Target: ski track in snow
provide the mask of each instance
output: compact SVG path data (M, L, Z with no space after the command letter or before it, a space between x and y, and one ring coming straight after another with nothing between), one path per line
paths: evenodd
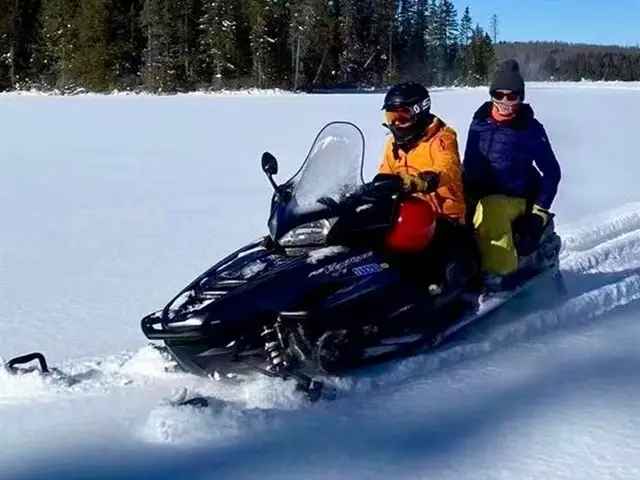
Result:
M563 240L563 256L579 252L587 251L623 235L640 229L640 203L630 203L615 209L592 216L585 220L564 228L559 226L558 230Z
M493 321L474 324L433 352L366 369L344 378L327 378L323 380L338 390L338 400L399 384L418 378L428 377L430 373L563 328L576 328L601 317L606 313L640 300L640 202L605 213L594 222L596 228L578 224L559 229L564 241L561 266L569 292L567 299L556 305L545 305L541 310L538 302L528 306L526 298L512 302L491 315ZM0 369L0 406L44 402L60 401L81 395L94 396L106 395L118 389L158 386L165 389L169 398L171 390L187 387L192 395L202 395L211 400L209 408L177 407L161 400L135 428L135 435L145 442L164 444L197 445L226 443L263 429L276 428L286 417L287 413L304 407L307 403L295 389L293 383L260 376L233 385L180 373L171 373L172 363L152 347L147 346L134 353L127 352L102 358L69 361L59 366L64 376L43 377L35 373L13 376ZM515 321L511 310L520 308Z

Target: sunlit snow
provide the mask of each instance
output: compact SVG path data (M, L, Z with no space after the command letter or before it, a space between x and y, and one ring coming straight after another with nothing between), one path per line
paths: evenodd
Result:
M269 149L280 160L279 182L296 172L321 126L332 120L350 121L362 127L367 142L365 179L374 174L385 137L380 110L381 95L284 95L280 92L162 97L127 95L70 97L0 94L3 150L0 180L0 354L3 358L40 349L62 373L47 379L34 374L14 378L0 369L0 480L92 478L103 479L336 478L512 479L640 478L640 223L640 163L637 159L639 83L530 84L526 95L546 127L563 169L563 181L554 208L564 244L560 262L570 294L564 302L552 303L544 291L532 292L465 330L435 352L371 368L346 377L325 379L337 391L336 400L309 405L289 382L259 376L242 379L203 379L177 372L173 363L147 344L139 328L140 317L163 306L182 287L224 255L265 233L271 189L259 166L262 152ZM485 89L436 89L432 108L457 130L462 152L470 119L487 94ZM174 407L169 400L186 389L189 394L211 398L209 408ZM341 250L327 249L320 255L337 255Z

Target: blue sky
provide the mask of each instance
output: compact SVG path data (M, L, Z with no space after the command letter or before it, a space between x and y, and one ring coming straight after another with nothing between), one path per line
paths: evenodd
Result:
M577 43L640 45L640 0L453 0L461 17L466 6L470 7L473 20L487 30L492 14L496 13L499 18L499 40L511 41L522 40L558 40Z

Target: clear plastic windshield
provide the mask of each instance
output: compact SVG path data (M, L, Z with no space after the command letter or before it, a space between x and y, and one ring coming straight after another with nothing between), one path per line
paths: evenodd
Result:
M364 153L364 138L362 133L355 125L344 122L333 122L324 127L318 135L305 162L300 170L289 182L293 185L291 205L296 214L303 214L315 211L323 208L322 204L318 203L318 199L328 197L338 202L342 200L348 195L355 192L363 183L362 172Z

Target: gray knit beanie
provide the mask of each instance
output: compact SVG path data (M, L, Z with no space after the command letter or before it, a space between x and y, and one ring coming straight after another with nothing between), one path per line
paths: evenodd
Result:
M498 65L495 75L490 87L490 93L493 94L497 90L510 90L521 95L521 96L524 101L525 93L525 85L524 80L521 74L518 62L513 59L509 59Z

